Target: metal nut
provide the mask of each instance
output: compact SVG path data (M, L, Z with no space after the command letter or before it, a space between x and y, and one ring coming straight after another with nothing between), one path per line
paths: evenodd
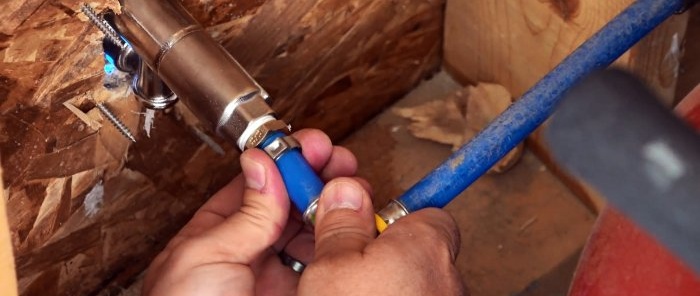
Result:
M251 124L269 115L273 117L274 113L261 96L256 92L248 95L249 97L233 101L229 103L223 112L222 118L216 124L216 128L217 132L226 138L237 142L244 141L248 143L250 138L258 137L261 135L247 136L241 139L244 134L249 129ZM250 147L245 145L241 145L241 149ZM232 111L226 111L230 109Z
M262 125L257 129L254 132L248 139L245 146L246 149L254 148L259 146L267 137L270 133L275 132L281 131L288 135L290 131L288 125L284 122L280 120L274 120L266 123Z

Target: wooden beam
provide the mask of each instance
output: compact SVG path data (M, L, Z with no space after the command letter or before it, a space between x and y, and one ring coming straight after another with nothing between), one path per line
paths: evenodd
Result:
M447 0L444 53L445 67L463 83L472 83L481 81L498 83L507 87L514 96L520 96L578 46L607 22L630 4L634 0L600 1L560 0L532 1ZM688 16L684 14L673 17L663 24L617 61L617 65L626 67L644 79L658 92L669 106L673 103L680 60L681 44L685 33ZM532 137L531 146L553 171L558 172L564 181L594 210L604 204L598 195L554 164L537 131Z
M688 27L683 49L683 54L676 93L676 101L678 102L691 92L700 82L700 53L700 38L697 37L700 36L700 5L696 5L691 11L690 19L688 23Z
M475 1L449 0L447 4L444 53L446 66L464 82L483 81L500 83L509 88L514 95L519 96L590 36L621 11L634 1L630 0L604 1L495 1L479 0ZM684 14L672 18L657 29L618 61L619 65L627 66L644 77L670 102L673 96L680 55L680 48L685 32L688 16Z
M237 152L202 128L183 106L157 114L149 137L144 131L143 109L125 87L125 80L114 90L103 89L101 34L78 13L78 1L13 1L0 12L4 22L0 26L0 151L8 197L9 220L21 293L92 294L101 289L112 295L143 270L150 260L205 199L238 173ZM296 127L316 127L326 130L335 140L350 132L438 68L444 5L442 1L248 0L240 1L220 0L206 1L184 0L185 4L217 40L223 43L275 98L273 107ZM96 102L105 102L137 136L137 144L130 144L94 108ZM115 0L89 1L99 11L117 5Z

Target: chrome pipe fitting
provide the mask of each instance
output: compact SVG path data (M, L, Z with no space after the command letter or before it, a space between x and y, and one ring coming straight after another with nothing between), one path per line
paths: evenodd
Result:
M227 51L207 33L177 0L120 0L122 14L116 16L115 21L118 30L129 42L138 55L187 106L199 119L208 124L210 128L237 144L241 150L257 146L262 139L256 140L262 135L268 134L265 130L257 131L263 127L289 132L286 124L259 124L250 132L251 123L257 119L270 118L274 121L274 113L266 101L268 95Z
M381 210L376 214L388 225L392 224L401 218L409 214L409 212L403 204L397 200L393 199Z
M141 62L137 72L132 81L132 88L140 102L150 109L159 110L163 110L169 108L177 102L178 98L149 67L146 63Z
M302 219L305 224L310 225L315 225L316 211L317 213L319 198L318 198L311 202L311 203L302 215Z

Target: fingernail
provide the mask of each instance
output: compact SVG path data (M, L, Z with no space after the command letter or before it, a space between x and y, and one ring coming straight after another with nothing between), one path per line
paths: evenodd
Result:
M322 200L325 210L328 211L335 209L349 209L357 211L362 207L363 199L363 193L360 187L351 183L345 182L338 182L334 183L322 193Z
M257 190L261 190L264 186L266 182L266 176L265 167L260 163L248 157L241 157L241 164L242 170L244 174L246 182L246 186L251 189Z

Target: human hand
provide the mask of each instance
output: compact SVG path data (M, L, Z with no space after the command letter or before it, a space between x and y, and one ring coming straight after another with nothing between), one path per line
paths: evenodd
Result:
M348 178L340 178L332 181L326 185L320 199L316 217L315 238L316 243L314 261L306 268L300 280L298 295L463 295L467 294L454 263L460 246L459 232L453 218L444 211L437 209L426 209L415 212L397 221L376 238L373 208L368 192L355 180Z
M252 149L244 152L241 156L242 173L208 200L151 264L145 279L143 290L143 295L250 295L254 294L271 295L294 294L300 275L282 264L277 255L280 250L307 264L313 257L313 234L303 223L297 211L289 215L290 204L283 182L274 162L262 150ZM357 161L350 151L341 147L333 147L328 137L318 130L302 130L293 135L301 143L303 155L324 181L343 176L354 176L357 168Z

